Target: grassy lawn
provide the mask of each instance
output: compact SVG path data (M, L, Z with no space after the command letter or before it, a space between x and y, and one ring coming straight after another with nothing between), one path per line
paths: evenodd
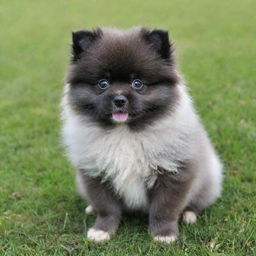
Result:
M0 255L127 255L211 255L256 255L256 105L256 0L213 1L199 0L124 1L120 0L64 1L1 0L0 5L0 183ZM196 224L192 226L180 225L181 239L172 245L157 244L152 241L147 229L147 220L140 217L136 218L125 217L117 234L112 240L104 244L97 244L87 241L84 232L94 222L94 217L85 217L84 212L85 203L76 193L74 183L74 170L64 156L59 137L60 124L59 117L59 100L61 96L64 76L69 58L70 31L79 28L90 28L98 26L114 26L125 28L139 24L146 24L155 28L167 28L175 42L180 62L180 68L185 75L198 110L212 139L224 162L226 169L223 197L213 206L203 212Z

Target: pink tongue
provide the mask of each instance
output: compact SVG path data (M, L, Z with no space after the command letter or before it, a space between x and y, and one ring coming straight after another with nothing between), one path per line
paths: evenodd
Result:
M126 121L128 117L128 113L112 113L112 117L115 121L122 122Z

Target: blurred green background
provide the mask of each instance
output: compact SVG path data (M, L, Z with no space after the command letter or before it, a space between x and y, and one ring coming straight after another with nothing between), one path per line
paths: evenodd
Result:
M0 255L255 255L256 223L255 183L256 137L256 55L255 51L256 39L256 0L215 1L201 0L118 1L64 1L0 0L0 7L0 251ZM98 245L87 241L84 234L88 226L92 225L95 217L85 217L84 212L85 202L75 193L74 178L74 170L64 156L60 140L59 102L62 92L64 78L70 56L71 30L83 28L89 29L101 26L128 28L135 25L146 25L150 27L167 29L176 46L180 69L184 74L199 113L226 167L226 173L223 196L215 205L203 212L197 223L192 226L180 225L181 240L172 245L153 243L147 230L147 220L140 217L124 219L117 235L109 242Z

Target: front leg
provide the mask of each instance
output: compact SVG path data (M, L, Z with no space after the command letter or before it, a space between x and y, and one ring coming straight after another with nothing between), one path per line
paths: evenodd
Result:
M192 175L183 171L183 169L176 173L164 172L159 174L153 188L149 192L150 201L149 218L149 228L154 240L159 241L170 243L176 240L178 236L178 220L180 215L182 211L186 205L187 201L188 192L191 186L192 180Z
M109 240L111 235L115 233L119 225L121 217L121 204L114 194L109 188L106 183L102 183L101 178L94 178L87 176L83 174L79 176L82 177L86 192L87 198L97 215L96 221L94 225L88 231L87 235L88 239L98 242L106 240ZM81 169L80 172L84 172Z

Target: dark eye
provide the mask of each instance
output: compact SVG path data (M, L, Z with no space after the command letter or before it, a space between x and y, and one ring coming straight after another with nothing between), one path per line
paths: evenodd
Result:
M132 83L132 87L137 90L138 90L142 89L144 85L142 81L138 79L135 79Z
M99 88L103 90L107 89L109 86L109 81L105 79L103 79L99 81L98 84Z

